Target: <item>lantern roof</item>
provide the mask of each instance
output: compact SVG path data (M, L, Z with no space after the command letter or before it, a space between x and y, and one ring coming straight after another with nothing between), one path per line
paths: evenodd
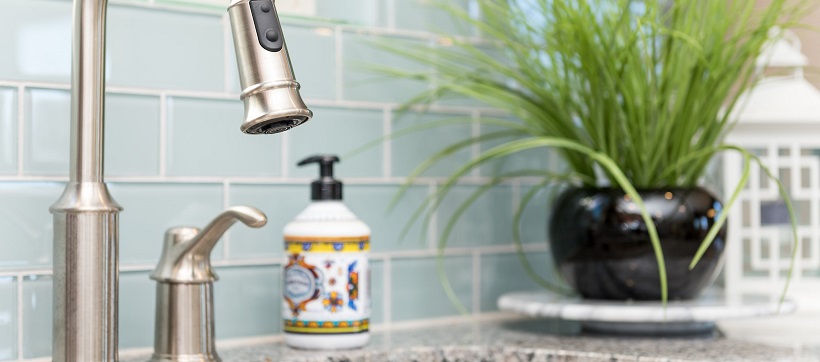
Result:
M741 123L820 123L820 91L803 77L803 68L809 63L807 58L801 51L800 39L792 32L779 33L779 29L773 29L772 36L781 35L766 45L756 63L758 67L758 74L764 76L757 84L740 96L731 116L731 120L736 120ZM772 68L787 69L788 75L766 76L766 69Z
M744 123L791 123L820 122L820 91L808 81L801 76L788 76L767 78L739 98L731 119Z
M801 52L801 43L794 33L787 31L784 35L773 42L768 44L763 50L760 56L757 58L756 65L761 68L765 67L790 68L801 68L807 66L809 63L808 57Z

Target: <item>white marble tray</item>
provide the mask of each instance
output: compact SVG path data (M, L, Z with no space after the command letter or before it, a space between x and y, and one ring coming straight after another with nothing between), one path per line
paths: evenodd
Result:
M509 293L501 296L498 302L499 309L532 316L577 321L582 322L585 329L594 332L622 334L687 334L708 333L714 330L716 321L727 319L744 318L794 313L796 306L792 301L786 300L780 305L778 301L764 296L746 296L728 301L720 290L710 290L696 300L684 301L670 301L665 308L660 302L646 301L624 301L590 300L554 294L546 291Z

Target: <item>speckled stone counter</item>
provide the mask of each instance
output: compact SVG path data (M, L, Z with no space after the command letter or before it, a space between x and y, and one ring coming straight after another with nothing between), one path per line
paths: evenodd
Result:
M357 350L323 352L294 350L280 343L259 345L232 349L220 348L219 353L224 361L272 362L281 361L305 362L378 361L410 362L415 361L506 361L604 361L608 362L635 361L645 362L700 361L820 361L819 355L812 352L797 353L791 349L729 339L721 337L675 338L656 339L646 338L617 338L582 334L577 324L544 320L528 320L507 322L463 323L446 326L378 333L374 333L368 347ZM128 361L146 360L129 358Z

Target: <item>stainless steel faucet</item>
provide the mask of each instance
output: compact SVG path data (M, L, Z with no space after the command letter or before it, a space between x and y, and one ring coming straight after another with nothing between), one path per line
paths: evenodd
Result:
M218 216L202 230L191 227L178 227L170 229L166 232L164 246L160 261L151 276L157 283L154 348L151 362L171 362L188 361L217 362L221 360L216 351L214 341L213 284L218 278L211 266L210 254L212 250L222 235L238 220L251 227L257 228L265 225L267 221L266 216L259 210L251 207L239 206L230 208Z
M104 181L103 158L104 140L105 40L107 0L74 0L73 11L71 126L70 167L69 180L62 195L50 209L53 215L54 232L53 361L117 361L119 212L123 210L112 198ZM281 132L308 121L312 116L299 95L299 85L295 80L275 7L271 0L234 0L228 5L243 91L241 97L245 104L245 118L240 130L252 134L267 134Z

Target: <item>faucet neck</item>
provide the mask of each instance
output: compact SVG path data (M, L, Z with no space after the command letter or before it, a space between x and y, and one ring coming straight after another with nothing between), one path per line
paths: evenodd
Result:
M72 66L71 129L70 172L70 182L103 182L104 116L105 74L105 52L107 0L74 0Z

